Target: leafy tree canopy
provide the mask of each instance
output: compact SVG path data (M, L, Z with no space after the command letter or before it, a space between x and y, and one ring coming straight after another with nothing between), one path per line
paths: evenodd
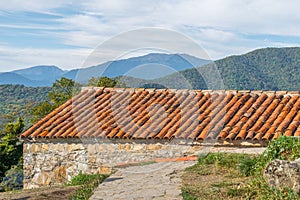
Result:
M73 95L78 93L79 91L79 87L80 85L73 80L66 78L65 79L64 77L59 80L58 80L53 83L51 91L48 94L48 98L55 108L61 105L71 98Z
M23 131L24 127L24 121L20 118L18 118L17 122L13 123L8 123L5 128L4 132L0 137L0 178L4 177L5 172L11 168L11 166L16 165L21 161L22 153L22 143L19 141L18 136Z
M93 77L88 81L88 85L90 86L103 87L115 87L117 83L117 81L111 78L105 76L103 77L99 77L97 78Z

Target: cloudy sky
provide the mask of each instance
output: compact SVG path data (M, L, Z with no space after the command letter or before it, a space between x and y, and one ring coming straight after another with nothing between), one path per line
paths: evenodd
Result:
M204 49L210 58L216 59L235 54L241 54L257 48L268 47L300 46L300 1L294 0L285 1L277 0L246 0L242 1L232 0L198 0L164 1L154 0L150 1L130 0L109 0L105 1L97 0L78 1L64 0L53 0L49 1L41 0L11 0L7 1L0 1L0 71L7 71L42 64L59 66L64 69L79 68L93 51L103 43L118 35L132 30L146 28L157 28L175 31L188 37L196 42L200 47Z

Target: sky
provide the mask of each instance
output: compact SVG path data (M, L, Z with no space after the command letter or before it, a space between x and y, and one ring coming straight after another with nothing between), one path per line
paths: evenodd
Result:
M158 28L162 30L174 31L191 39L207 53L208 57L214 60L231 55L242 54L258 48L269 47L281 47L300 46L300 1L294 0L283 1L279 0L245 0L241 1L233 0L154 0L150 1L134 0L88 0L84 1L60 0L47 1L43 0L11 0L9 1L0 1L0 72L13 70L38 65L55 65L66 70L82 67L85 62L92 53L104 43L127 32L139 29ZM155 40L155 36L146 33L145 39ZM116 57L113 47L109 52ZM132 43L136 42L133 37Z

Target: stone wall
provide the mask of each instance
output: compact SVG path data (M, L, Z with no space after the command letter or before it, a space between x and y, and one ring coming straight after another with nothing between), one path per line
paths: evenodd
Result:
M300 195L300 159L291 162L284 160L274 159L276 160L271 161L266 167L263 174L270 187L275 187L281 190L288 188L292 189L293 191L299 195Z
M31 142L25 141L23 150L24 162L24 188L27 189L60 184L69 181L73 177L81 173L111 173L111 168L122 163L128 163L146 161L152 161L156 158L170 158L194 155L198 155L202 148L185 143L156 143L142 142L138 143L132 142L100 142L74 141L70 139L62 140L63 139L47 140Z

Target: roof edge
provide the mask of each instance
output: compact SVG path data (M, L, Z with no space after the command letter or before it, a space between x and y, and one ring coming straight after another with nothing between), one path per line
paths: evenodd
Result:
M98 90L111 91L119 92L128 91L134 92L141 91L155 92L156 91L166 91L178 93L183 92L194 92L213 93L219 93L217 94L224 93L234 93L234 94L239 93L246 94L244 93L257 94L261 94L263 93L268 95L291 95L291 96L300 94L300 91L285 91L257 90L234 90L230 89L226 90L199 90L179 89L173 89L169 88L165 89L147 88L121 88L101 87L87 86L81 88L81 92L84 91Z

